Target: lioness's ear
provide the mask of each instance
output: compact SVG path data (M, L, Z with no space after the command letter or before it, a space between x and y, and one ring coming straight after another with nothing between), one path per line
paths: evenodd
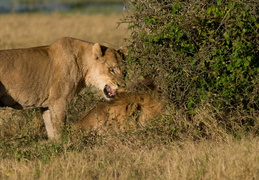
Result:
M94 55L94 56L96 59L100 59L102 56L102 52L101 47L99 43L95 43L93 46L92 51Z
M121 47L118 49L118 52L124 55L125 56L129 55L128 54L128 49L123 49L125 48Z

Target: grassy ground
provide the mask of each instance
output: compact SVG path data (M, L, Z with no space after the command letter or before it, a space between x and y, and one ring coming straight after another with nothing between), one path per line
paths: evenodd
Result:
M185 179L259 179L259 138L247 135L234 138L223 131L215 123L217 119L207 109L201 109L194 118L197 123L202 122L211 138L197 140L193 137L195 129L189 128L189 136L185 136L188 132L183 133L179 140L169 141L167 136L153 126L154 131L136 130L126 133L113 133L100 136L89 134L82 140L73 145L69 137L69 126L62 142L50 142L46 140L46 133L39 113L36 109L23 112L0 108L0 119L2 123L0 127L0 179L97 179ZM47 15L40 14L16 15L0 15L0 49L27 47L49 44L63 36L70 36L94 42L99 42L108 46L118 47L126 45L124 38L129 36L125 26L116 27L122 15L98 15L60 14L56 13ZM72 123L95 104L97 100L93 95L85 91L70 104L69 109L68 121ZM188 117L176 110L169 115L175 124L189 127ZM174 124L168 124L158 125L175 131Z
M0 166L1 178L20 179L104 179L102 180L111 179L164 179L166 180L179 179L258 179L259 173L258 165L259 161L258 149L259 145L259 139L255 138L238 140L228 139L220 142L206 141L196 142L190 141L174 143L167 145L148 147L143 145L138 147L135 142L123 142L114 137L109 137L102 143L92 146L86 146L81 150L71 150L68 144L59 145L49 144L43 146L42 142L34 143L31 145L27 145L27 152L29 147L34 151L39 150L38 154L45 152L46 154L37 157L37 152L34 157L12 158L7 158L1 157Z

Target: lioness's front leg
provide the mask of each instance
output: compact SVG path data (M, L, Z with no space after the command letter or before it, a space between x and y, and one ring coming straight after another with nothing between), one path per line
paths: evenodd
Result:
M48 136L51 139L58 139L61 137L62 125L64 124L65 118L66 104L64 100L58 100L60 101L55 101L48 109L43 112L43 117L44 121Z
M45 109L47 110L43 110L42 114L46 130L47 130L48 137L52 139L55 137L54 128L53 121L52 123L50 111L49 109Z

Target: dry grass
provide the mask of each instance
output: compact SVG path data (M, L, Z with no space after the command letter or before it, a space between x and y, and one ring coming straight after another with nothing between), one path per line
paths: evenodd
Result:
M140 147L131 147L113 139L106 140L105 144L94 147L86 147L82 152L65 152L50 159L47 163L36 159L32 161L24 159L20 160L8 159L2 159L0 162L0 173L3 178L18 179L81 179L100 179L104 180L111 179L162 179L166 180L179 179L234 179L259 179L259 148L259 138L245 139L238 141L229 139L224 142L219 142L203 141L198 143L190 142L183 142L180 144L174 144L167 146L157 146L152 148L148 148L144 146Z
M125 46L125 42L124 38L128 38L127 28L125 24L118 27L117 21L118 23L123 16L120 14L105 15L101 14L97 15L68 14L67 14L54 13L49 15L43 14L25 14L19 15L15 14L11 15L0 15L0 49L15 48L28 47L44 45L53 43L56 40L62 37L67 36L86 40L92 42L98 42L107 46L111 46L117 48Z
M14 112L10 110L5 111L0 108L0 123L2 120L0 140L0 179L76 179L171 179L259 179L259 137L243 137L238 140L227 134L217 123L217 118L212 110L205 108L197 111L192 124L183 112L175 110L165 116L172 119L173 124L158 122L159 129L152 127L158 132L146 131L133 132L126 134L112 134L99 137L90 134L85 141L74 146L68 138L58 143L44 141L45 133L40 120L38 111ZM49 44L63 36L70 36L117 47L125 45L124 38L129 36L124 25L117 28L117 23L122 16L118 14L110 15L97 15L63 14L56 13L47 15L42 14L0 15L0 49L27 47ZM90 94L83 95L82 95L70 104L69 119L76 120L84 110L87 110L96 103L96 99ZM165 143L168 133L164 138L162 133L175 127L184 127L176 130L179 134L180 140ZM195 121L197 126L201 125L209 140L194 141L191 136L200 136L195 127ZM189 136L184 138L185 134Z

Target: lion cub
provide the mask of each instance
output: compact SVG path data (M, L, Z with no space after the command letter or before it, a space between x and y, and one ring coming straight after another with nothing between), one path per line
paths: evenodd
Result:
M120 130L124 130L129 129L133 127L146 125L148 119L157 118L162 113L163 107L162 103L159 102L154 92L149 93L147 92L126 92L122 90L118 90L118 92L114 99L109 101L99 103L83 117L76 123L76 131L85 130L92 128L92 130L97 130L98 133L101 133L109 129L113 128L119 128Z

